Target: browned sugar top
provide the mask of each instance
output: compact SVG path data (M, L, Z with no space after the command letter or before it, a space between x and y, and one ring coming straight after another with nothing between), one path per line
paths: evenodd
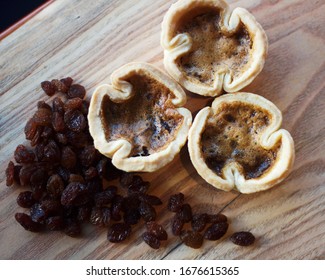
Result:
M115 103L107 96L103 99L101 107L101 117L107 141L122 139L128 140L133 146L131 156L146 156L162 149L175 138L177 132L183 120L183 116L177 111L171 101L174 95L167 87L155 80L147 76L141 75L135 75L128 80L133 86L133 96L129 99L121 103Z
M259 106L255 106L237 101L222 105L216 113L208 119L203 133L201 139L201 148L204 159L210 169L211 169L218 175L222 177L222 169L227 163L236 162L240 164L244 175L246 179L256 178L261 176L274 164L280 144L278 143L272 150L267 150L259 145L260 136L269 124L272 117L269 113Z
M175 34L188 33L192 39L192 47L190 51L179 58L177 62L181 70L184 74L201 83L213 85L216 75L229 69L235 77L241 74L248 66L250 51L252 42L247 30L244 25L240 24L237 29L232 32L227 31L222 25L221 19L219 11L210 11L206 11L202 14L195 15L191 19L187 16L179 25Z

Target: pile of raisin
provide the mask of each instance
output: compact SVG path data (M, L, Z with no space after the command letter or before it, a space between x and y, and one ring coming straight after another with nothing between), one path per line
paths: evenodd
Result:
M183 193L178 193L170 196L168 203L168 210L175 213L175 214L172 220L172 232L174 236L179 236L182 242L187 246L197 249L201 247L204 240L211 240L213 241L221 239L227 232L229 226L227 217L220 213L216 214L198 213L192 214L192 207L187 203L185 203L185 197ZM254 242L255 238L251 233L247 233L241 232L240 234L236 233L229 239L238 245L245 246L251 245Z
M21 207L26 209L25 213L15 213L15 220L27 230L35 232L59 230L72 237L76 237L82 235L82 224L87 223L108 228L107 240L115 243L123 241L130 236L133 225L137 224L141 219L146 223L147 233L143 238L152 248L159 248L161 240L167 239L163 228L154 222L157 215L155 207L163 203L158 197L147 194L150 184L137 175L120 171L112 165L111 160L102 155L95 149L92 138L89 132L87 118L89 103L84 98L86 94L85 88L78 84L73 84L73 80L69 77L64 79L41 82L41 87L47 95L62 94L53 98L52 106L43 101L38 102L36 111L31 119L27 121L25 128L26 139L30 141L30 145L18 145L14 153L14 158L16 162L10 161L6 170L6 182L7 186L15 185L24 186L24 190L17 196L17 204ZM120 189L124 195L118 194L118 187L109 183L119 178ZM153 236L160 241L153 244Z

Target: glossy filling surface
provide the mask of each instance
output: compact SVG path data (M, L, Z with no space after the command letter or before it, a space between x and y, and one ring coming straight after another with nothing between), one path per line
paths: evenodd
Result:
M175 139L177 132L183 121L183 116L179 114L175 107L171 101L174 95L169 89L152 78L142 75L137 75L132 77L128 80L133 86L133 94L131 98L121 103L114 103L106 95L102 102L101 109L101 118L107 142L119 139L124 139L128 141L132 144L132 150L130 156L147 156L161 150L172 141Z
M246 179L258 178L264 174L275 162L280 143L270 150L265 149L259 145L259 137L267 127L271 120L271 116L268 112L257 106L250 105L240 102L232 102L227 104L223 104L214 115L208 118L206 125L201 137L201 149L203 157L208 167L212 170L219 176L223 178L222 170L225 165L232 162L236 162L241 166L241 170Z
M222 25L219 11L208 11L190 18L184 19L177 29L176 35L182 33L188 33L192 39L192 47L190 51L179 58L177 62L180 69L185 75L201 83L212 86L218 73L230 71L234 77L239 76L247 68L252 44L250 37L247 30L241 23L237 29L231 32L227 31Z

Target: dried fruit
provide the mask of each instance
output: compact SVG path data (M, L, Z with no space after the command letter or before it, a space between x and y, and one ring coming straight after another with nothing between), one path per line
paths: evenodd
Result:
M30 216L24 213L16 213L15 216L16 221L27 230L30 231L34 232L38 232L42 230L42 225L33 221Z
M167 207L169 211L176 212L180 209L184 202L184 200L185 198L183 193L178 193L173 195L169 198L168 205Z
M154 221L151 221L146 223L146 228L149 233L153 235L160 240L167 240L168 236L166 231L165 230L162 225L160 225Z
M51 231L55 231L62 230L64 227L64 221L62 217L60 216L54 216L46 219L45 224L46 224L46 228Z
M74 182L70 183L69 183L63 191L61 197L61 204L64 205L72 205L76 206L81 205L87 203L89 199L88 194L88 190L86 186L86 185L80 183Z
M68 146L64 146L61 151L61 162L60 162L63 167L69 169L73 169L76 165L77 161L77 157L75 153L72 148Z
M182 231L181 235L180 236L181 240L183 241L185 245L195 249L197 249L201 247L203 243L203 236L198 232L188 230L186 231Z
M192 219L191 224L193 231L195 231L199 232L203 231L209 220L209 218L208 214L204 213L200 214L197 214L193 215Z
M123 241L128 238L131 232L131 226L125 223L115 223L117 224L113 224L108 231L108 235L107 236L109 241L113 243L118 243Z
M54 95L56 90L55 91L55 87L51 84L52 83L48 81L44 81L41 83L41 87L45 93L49 96L50 96Z
M192 219L192 210L190 205L188 204L183 204L176 214L177 219L178 218L185 223L190 222Z
M35 154L30 150L25 147L27 146L22 145L18 145L16 148L15 153L14 151L14 156L17 163L30 163L34 162L35 158Z
M172 221L172 232L175 236L179 236L180 235L184 225L184 222L178 218L174 218Z
M51 125L52 121L52 112L51 110L47 108L41 107L35 112L32 119L37 124L35 125L43 126L47 126Z
M64 114L64 121L66 125L68 128L69 129L74 132L80 132L86 128L86 120L83 114L78 110L72 110L68 109Z
M230 238L231 241L235 244L241 246L248 246L252 245L255 241L255 236L250 232L244 231L240 231L242 232L235 232Z
M154 207L148 203L142 201L139 206L139 209L138 209L141 216L146 222L152 221L156 219L156 212Z
M219 223L213 224L207 228L204 234L204 238L208 240L217 240L223 237L226 233L228 229L228 223L226 222L223 222Z
M154 235L148 232L144 232L142 235L143 240L152 248L155 249L159 249L160 245L160 242L158 238Z
M85 97L86 92L84 87L78 84L72 84L67 94L69 98L74 98L78 97L82 99Z
M90 223L91 223L98 226L108 226L110 221L111 217L110 209L106 207L93 207L90 216Z
M34 200L33 193L30 191L24 191L19 194L17 198L17 204L21 207L25 208L29 208L36 203L35 198Z

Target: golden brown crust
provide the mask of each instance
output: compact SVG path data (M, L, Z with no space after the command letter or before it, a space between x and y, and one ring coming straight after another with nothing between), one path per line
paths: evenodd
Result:
M193 123L189 133L188 145L191 160L198 173L209 183L215 187L227 191L235 189L243 193L251 193L268 189L282 181L288 174L293 164L295 152L294 151L294 143L289 132L280 128L282 121L282 115L279 109L272 103L266 99L258 95L250 93L240 92L241 93L227 94L215 99L211 107L205 107L198 113ZM213 147L215 151L222 149L217 158L220 169L217 172L207 160L205 149L210 147L202 147L203 143L211 143L206 140L202 141L202 136L214 124L216 128L222 129L223 123L229 121L223 131L229 130L228 134L222 134L222 137L227 135L226 144L221 141L217 136ZM254 148L256 154L243 156L252 161L261 156L261 152L253 145L253 141L266 151L262 155L263 156L269 157L267 166L262 166L262 168L249 177L246 169L244 163L250 168L256 166L253 161L251 165L243 160L236 160L234 153L238 145L244 152L254 153ZM237 107L236 114L232 114L225 122L222 118L228 115L222 115L224 110L232 112L229 108L234 108ZM254 114L250 117L255 118L253 122L249 123L249 119L245 119L249 106ZM232 157L226 149L227 144L233 148ZM225 154L229 157L224 159ZM245 142L247 147L243 148ZM241 134L244 130L246 134ZM238 141L237 137L242 138Z
M141 171L152 172L168 164L175 156L186 142L189 129L192 121L192 117L190 111L182 107L186 102L186 95L180 86L173 80L156 68L149 64L143 63L129 63L116 70L111 76L111 84L105 84L97 87L92 96L88 113L89 129L94 141L95 147L103 154L112 159L112 163L119 169L129 172ZM167 114L169 119L175 117L175 126L169 136L165 130L165 140L158 148L154 147L149 147L150 154L146 155L139 154L136 156L132 153L138 150L133 148L139 142L144 141L149 144L152 140L142 138L152 134L144 134L135 141L135 137L137 137L137 128L143 124L141 117L132 115L127 116L128 112L139 113L154 112L155 108L150 108L147 111L141 108L134 108L134 106L147 106L150 104L155 105L159 112L154 116L163 117ZM151 96L157 96L161 97L151 103L135 102L131 101L140 98L151 98ZM124 111L119 114L104 114L108 108L122 109ZM148 82L152 84L145 90L136 88ZM152 103L155 101L162 102L167 103L159 105ZM128 111L127 107L126 103L131 106ZM136 81L142 80L138 84L136 87ZM163 107L164 110L159 110L159 106ZM115 121L119 122L117 126L113 122ZM112 117L107 119L107 115Z
M221 0L180 0L171 6L164 18L162 25L161 44L164 49L164 65L169 74L188 90L204 96L219 96L223 89L227 92L234 92L238 91L250 83L260 72L264 65L268 46L266 34L260 25L248 11L242 8L237 8L230 12L227 3Z

